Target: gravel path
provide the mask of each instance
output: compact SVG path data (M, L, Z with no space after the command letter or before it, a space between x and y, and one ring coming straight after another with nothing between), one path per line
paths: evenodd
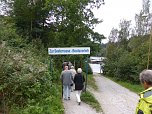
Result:
M99 91L95 91L89 88L86 88L93 93L96 99L97 99L101 106L103 110L104 114L134 114L135 112L136 106L139 98L138 95L121 86L114 82L96 73L102 72L100 70L100 66L95 64L90 64L90 66L92 70L95 74L94 73L94 77L96 81L96 83L99 89ZM63 102L65 109L65 114L101 114L103 113L98 113L88 105L82 102L80 106L77 104L76 99L75 92L72 92L71 95L71 100L67 101L63 101Z
M101 113L95 113L97 112L88 105L82 102L81 105L77 105L79 104L76 102L75 90L74 92L71 92L71 100L65 101L64 99L63 102L65 110L65 114L103 114Z
M133 114L135 113L135 109L139 98L138 95L121 86L114 82L100 75L96 74L94 74L94 77L99 88L99 91L92 91L94 94L96 98L100 103L105 114Z
M98 74L94 74L94 77L99 88L98 92L91 89L89 89L94 95L100 104L103 110L104 114L133 114L135 113L135 109L139 98L138 95L121 86L114 82ZM76 99L75 92L71 92L71 100L65 101L63 99L63 103L65 108L65 114L101 114L103 113L98 113L88 105L82 102L80 106L78 104L76 101Z

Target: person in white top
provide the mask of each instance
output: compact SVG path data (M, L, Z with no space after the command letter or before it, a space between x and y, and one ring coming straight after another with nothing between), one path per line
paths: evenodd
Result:
M72 74L73 79L74 79L76 72L75 67L74 69L74 65L73 67L72 65L70 70ZM74 81L71 87L71 93L74 89Z

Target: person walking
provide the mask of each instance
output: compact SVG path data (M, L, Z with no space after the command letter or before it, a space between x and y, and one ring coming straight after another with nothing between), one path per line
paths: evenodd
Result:
M81 103L81 99L80 98L82 90L83 89L85 80L83 75L82 74L82 70L83 69L79 68L77 69L77 73L74 78L75 88L76 92L76 96L78 104L79 106Z
M145 70L141 72L139 78L141 83L145 90L139 94L140 96L140 98L138 104L136 108L136 114L152 114L152 70Z
M65 66L68 66L68 62L66 61L65 60L62 64L62 70L64 71L65 70Z
M62 89L63 93L63 96L64 100L70 100L70 87L73 81L72 74L70 70L68 70L68 66L65 66L65 70L61 72L61 76L60 77L62 82L63 90Z
M74 65L73 67L72 65L70 70L72 74L73 79L74 79L76 72L75 67L74 69ZM74 89L74 82L71 86L71 93Z

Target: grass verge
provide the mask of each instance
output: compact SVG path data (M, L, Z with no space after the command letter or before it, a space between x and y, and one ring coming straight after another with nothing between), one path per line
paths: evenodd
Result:
M98 89L98 85L97 87L96 82L94 78L93 79L93 74L89 74L88 76L88 80L87 81L89 86L92 88L97 91Z
M87 104L89 105L97 111L95 112L102 112L103 111L99 103L95 98L92 93L91 93L88 91L84 92L83 92L81 96L81 100Z
M109 79L115 82L128 89L131 91L136 92L134 93L139 93L143 91L144 90L141 85L137 84L134 84L129 82L119 81L114 78L110 77L106 77Z

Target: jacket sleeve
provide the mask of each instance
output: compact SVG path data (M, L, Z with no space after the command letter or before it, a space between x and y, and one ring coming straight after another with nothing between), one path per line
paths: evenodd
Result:
M73 80L73 75L71 71L71 79L73 82L74 78Z
M76 83L76 74L74 77L74 81L73 79L74 83Z
M85 82L85 79L83 74L82 78L83 76L83 82Z
M63 81L63 71L62 71L60 76L60 80Z

